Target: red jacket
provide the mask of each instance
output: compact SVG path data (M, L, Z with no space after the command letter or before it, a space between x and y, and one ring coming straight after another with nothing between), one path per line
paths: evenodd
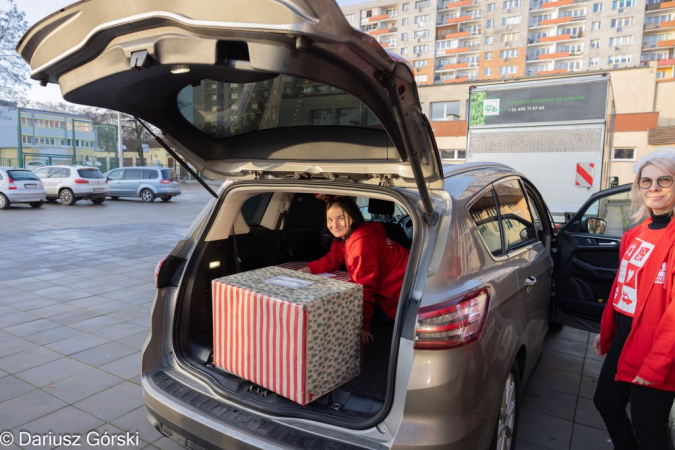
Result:
M407 264L409 254L409 250L386 237L384 226L376 222L363 222L346 241L333 240L329 253L317 261L307 264L313 274L328 272L340 269L344 264L353 282L363 285L363 329L369 331L376 300L391 318L395 318L403 279Z
M675 219L666 229L643 268L637 291L637 303L632 327L619 359L616 377L619 381L632 382L636 375L654 384L654 388L675 392L675 307L673 285L675 274ZM617 328L613 300L617 290L618 272L603 314L600 337L601 353L605 354L609 349L612 338ZM620 250L621 258L625 254L627 246L653 221L649 218L640 225L626 232L622 239ZM665 262L666 276L663 284L654 284Z

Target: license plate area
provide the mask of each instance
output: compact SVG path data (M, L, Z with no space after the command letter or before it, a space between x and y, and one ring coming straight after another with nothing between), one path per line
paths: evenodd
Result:
M95 187L94 192L105 192L105 188L96 188Z
M24 188L27 189L37 189L37 184L24 184Z

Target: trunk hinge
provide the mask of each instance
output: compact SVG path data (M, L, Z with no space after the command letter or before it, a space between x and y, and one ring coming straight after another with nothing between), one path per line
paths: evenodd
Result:
M381 174L380 177L379 182L379 186L386 187L391 187L390 181L391 177L390 175L386 174Z

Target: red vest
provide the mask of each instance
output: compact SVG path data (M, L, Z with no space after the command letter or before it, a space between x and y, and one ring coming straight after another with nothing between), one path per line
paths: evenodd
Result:
M637 281L632 329L626 341L618 363L616 379L620 381L632 382L636 375L654 384L655 388L675 392L675 302L673 302L673 284L675 273L675 220L669 224L653 247L642 251L643 265L639 268L640 274ZM620 267L610 293L610 298L614 301L608 301L603 314L600 337L601 351L604 355L608 351L613 335L616 331L615 302L621 302L617 295L623 296L625 285L630 283L627 276L630 262L636 256L640 254L638 250L649 239L637 239L641 237L655 236L646 227L653 221L649 218L642 223L624 234L619 253L624 261L629 252L630 254L623 281L620 282L622 271ZM633 244L638 244L630 251Z

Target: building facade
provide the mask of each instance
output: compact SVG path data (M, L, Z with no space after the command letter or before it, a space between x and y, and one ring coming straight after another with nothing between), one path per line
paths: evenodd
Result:
M375 0L341 8L352 26L370 34L384 46L408 59L414 67L417 82L421 85L439 84L571 73L571 72L618 69L656 63L656 80L673 79L675 36L675 1L649 0L485 0Z

